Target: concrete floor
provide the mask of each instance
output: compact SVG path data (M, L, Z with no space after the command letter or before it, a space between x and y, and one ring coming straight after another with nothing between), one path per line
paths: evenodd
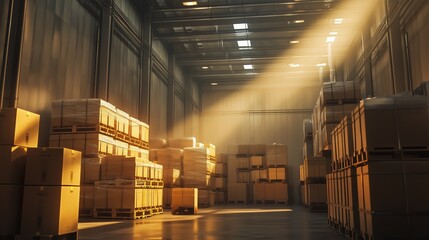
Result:
M276 207L227 205L229 206L218 206L213 208L201 209L198 215L171 215L171 211L165 211L163 214L144 219L134 220L117 221L97 219L82 219L79 225L79 240L109 239L116 240L147 239L178 239L182 240L201 239L213 240L236 239L278 239L323 240L327 239L334 240L344 240L346 238L327 226L327 217L326 213L310 213L308 209L298 206Z

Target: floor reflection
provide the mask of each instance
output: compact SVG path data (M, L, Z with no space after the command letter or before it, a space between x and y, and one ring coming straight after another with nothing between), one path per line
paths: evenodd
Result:
M301 207L259 207L255 208L252 206L227 206L199 210L199 215L173 215L168 210L163 214L144 219L119 221L106 221L95 219L86 219L79 224L79 240L111 239L118 240L145 239L198 240L201 239L213 240L236 239L310 239L318 240L319 239L346 239L341 235L327 227L327 218L326 213L310 213L308 210Z

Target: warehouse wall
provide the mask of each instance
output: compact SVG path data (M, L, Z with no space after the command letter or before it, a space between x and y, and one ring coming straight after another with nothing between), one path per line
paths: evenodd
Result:
M355 39L351 44L345 58L341 64L344 71L344 79L348 81L361 81L362 97L378 97L389 96L412 90L418 86L422 81L429 81L429 70L425 67L429 61L429 48L426 43L429 41L429 29L426 24L429 20L429 1L417 0L410 1L402 0L396 1L380 1L366 24L362 27L362 31L357 33Z
M19 83L19 91L17 97L17 106L41 114L41 131L42 143L46 144L49 131L51 102L57 99L65 99L88 98L93 96L95 80L95 68L97 40L97 30L100 24L96 17L89 12L77 1L66 1L42 0L40 1L28 1L24 17L23 37ZM9 102L15 100L9 98Z
M142 114L142 95L148 88L151 95L148 106L151 129L151 136L165 138L167 134L167 94L165 82L169 75L174 75L177 80L175 85L183 85L187 79L178 65L172 72L168 72L168 51L162 42L155 39L152 45L152 59L152 81L144 85L143 63L144 51L148 52L147 41L143 42L142 29L143 24L142 12L132 0L108 0L90 1L72 0L68 1L40 0L36 1L22 0L25 5L21 13L23 21L22 27L22 44L18 43L16 49L8 49L14 52L18 49L17 60L18 64L7 66L11 73L16 67L16 73L5 80L5 93L0 96L4 101L2 106L15 106L41 114L40 146L47 146L50 129L50 121L51 101L58 99L69 99L101 97L137 118ZM184 96L192 97L193 92L188 92L182 87L181 101L174 105L178 110L173 120L179 122L176 135L184 136ZM0 1L0 45L4 46L6 27L9 17L7 13L9 1ZM2 46L0 61L4 60ZM19 26L19 21L13 23ZM21 31L16 35L21 36Z
M254 87L247 89L239 88L233 89L220 86L204 87L202 96L203 116L203 136L204 142L215 143L217 153L227 153L228 149L228 145L247 144L269 144L278 143L287 144L288 150L288 172L291 186L290 191L293 192L293 198L297 204L299 197L298 193L299 177L299 166L302 161L303 132L302 123L304 119L311 118L311 114L320 90L320 81L310 85L296 86L286 86L274 88Z
M410 67L410 74L412 78L412 88L416 87L423 81L429 81L429 70L428 66L429 60L429 45L427 44L429 41L429 28L427 24L429 21L429 3L427 2L420 7L417 13L412 15L408 21L405 26L409 47Z
M5 0L0 2L0 49L0 72L2 75L3 57L5 48L2 46L5 46L6 37L7 27L7 23L9 7L9 0Z

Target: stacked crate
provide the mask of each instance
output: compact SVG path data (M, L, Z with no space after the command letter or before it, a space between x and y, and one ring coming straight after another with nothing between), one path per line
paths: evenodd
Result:
M93 211L97 208L102 210L103 208L95 206L96 191L100 188L99 184L101 180L107 180L101 178L101 167L107 156L121 156L135 158L137 163L152 164L153 169L159 168L149 161L149 152L148 148L149 134L149 126L109 103L100 99L78 99L76 100L62 100L54 101L52 105L52 111L50 145L52 147L65 147L81 151L83 156L82 162L81 194L79 211L81 216L88 216L121 218L115 212L114 208L105 208L111 212L105 211ZM152 210L145 213L143 217L162 212L159 208L159 204L153 201ZM148 191L144 190L144 194L146 194L148 199L155 199L160 193L153 191ZM121 194L118 190L115 197L119 198ZM154 181L158 181L158 179L152 178L147 180ZM122 158L116 158L119 164ZM135 168L142 167L136 165Z
M172 202L171 206L172 210L172 214L197 214L198 212L199 189L195 188L173 188L172 191Z
M323 84L321 91L312 115L313 135L314 156L320 156L324 155L331 150L331 133L335 127L342 119L345 115L349 115L350 113L355 107L360 98L360 89L357 82L328 82Z
M134 219L148 217L157 214L162 213L163 169L161 165L139 158L134 157L116 156L106 156L103 160L101 166L101 180L95 182L94 213L94 217L99 218L113 218Z
M207 147L203 146L203 147L188 148L184 148L183 159L183 173L182 177L183 183L183 187L188 188L198 188L199 200L202 200L198 202L201 207L209 207L213 205L214 201L210 200L214 197L211 187L211 180L212 175L215 171L216 162L212 152Z
M429 225L429 216L428 211L429 191L427 187L429 180L429 98L418 96L399 96L395 97L367 99L361 102L357 108L353 111L351 128L344 128L353 138L343 138L345 145L352 149L352 166L337 164L334 172L328 176L331 207L329 213L331 226L355 238L382 239L427 239L429 235L424 229ZM335 160L341 162L342 158Z
M322 210L326 209L326 181L325 176L330 170L330 158L322 156L320 157L314 156L313 145L313 125L311 120L305 119L303 122L303 136L304 140L303 149L303 155L302 174L300 171L300 177L302 180L302 201L304 206L306 206L312 210Z
M175 148L163 148L159 149L151 149L150 155L156 155L156 162L163 166L163 179L164 183L163 204L164 208L171 208L172 194L172 188L181 186L181 175L183 171L182 167L183 163L183 149Z
M173 189L178 187L185 188L198 188L199 207L206 207L213 206L216 195L213 191L216 183L215 179L216 157L216 147L212 144L206 144L198 143L195 137L186 137L182 138L172 139L167 142L162 139L152 139L154 148L150 148L150 158L164 166L164 180L165 184L164 193L164 207L170 208L173 200Z
M274 144L272 145L246 145L230 146L230 153L228 156L228 203L247 203L268 204L272 203L281 204L288 204L287 173L287 149L285 144Z
M38 141L39 123L40 119L39 115L20 109L0 109L0 168L1 172L0 177L0 193L3 197L0 200L0 239L14 239L14 235L20 234L21 215L25 170L27 159L27 147L37 147Z
M50 138L50 146L56 147L61 146L75 149L81 151L84 157L91 157L100 155L120 155L142 157L146 157L148 148L149 132L149 126L135 118L131 117L126 113L107 102L100 99L80 99L78 100L62 100L54 101L52 105L51 133Z
M214 174L212 176L212 181L211 181L214 194L214 202L217 204L222 204L226 203L227 199L227 166L227 156L226 154L222 154L216 158L216 162Z
M55 236L66 239L67 238L77 239L79 208L81 152L65 148L29 148L28 151L25 175L25 181L20 234L15 239L22 240Z

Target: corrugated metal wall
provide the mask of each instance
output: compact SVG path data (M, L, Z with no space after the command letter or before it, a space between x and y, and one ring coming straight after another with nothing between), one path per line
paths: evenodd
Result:
M150 131L151 137L154 137L167 139L167 95L168 91L166 82L161 79L158 75L152 74L151 80L150 93Z
M173 133L173 137L176 138L185 136L185 105L184 101L183 96L177 95L176 93L174 102L175 108L175 123Z
M412 82L412 87L414 88L418 86L422 81L429 81L429 69L428 65L429 61L429 28L427 23L429 22L429 3L425 3L420 10L418 14L414 14L410 21L406 25L406 30L408 37L410 59L410 63Z
M294 87L280 87L276 89L226 90L212 88L203 90L203 103L202 107L203 111L203 128L204 142L214 143L218 153L227 153L228 145L247 144L263 144L282 143L288 145L288 151L290 183L295 186L291 188L293 192L295 201L298 201L299 167L302 157L303 134L302 125L303 120L311 117L311 113L317 99L320 88L320 84L316 83L312 86Z
M60 1L52 0L26 1L24 13L23 34L21 56L15 57L21 57L18 80L10 79L6 82L6 93L2 96L5 101L4 106L11 106L16 101L18 107L41 114L40 146L47 146L50 129L50 114L52 101L58 99L66 99L89 98L100 96L136 118L141 112L141 95L142 89L149 86L143 86L142 52L144 48L141 34L142 30L142 17L140 11L131 0L84 1L76 0ZM158 75L152 74L153 78L150 86L150 110L151 136L167 138L167 86L164 80L168 79L168 75L174 75L183 92L175 107L176 117L178 121L176 136L184 136L185 113L184 96L190 96L196 92L186 92L185 87L186 78L179 67L175 67L174 72L168 73L168 51L161 41L153 40L154 68ZM9 1L0 1L0 57L2 65L4 51ZM19 87L15 98L14 83ZM114 4L111 10L109 4ZM109 54L96 54L101 52Z
M129 42L128 44L124 39L119 36L119 33L115 33L112 39L111 52L110 71L108 89L108 101L114 103L118 108L122 109L131 115L136 117L138 114L139 102L140 64L138 52L135 51Z
M99 23L96 18L92 15L77 1L38 0L40 1L27 1L25 16L22 55L20 72L18 102L18 107L41 113L41 135L42 143L47 140L49 131L51 102L57 99L89 98L93 96L95 67L95 52L97 41L97 30Z
M4 49L6 39L7 25L9 5L10 0L3 0L1 1L0 2L0 74L2 74L1 70L3 65L3 58L5 47Z

